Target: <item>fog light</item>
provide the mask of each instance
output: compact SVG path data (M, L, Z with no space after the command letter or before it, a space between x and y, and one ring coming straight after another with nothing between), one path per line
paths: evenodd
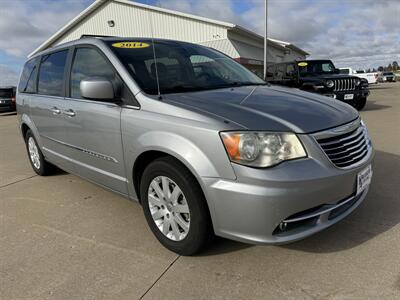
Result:
M282 222L279 224L279 228L281 231L285 231L287 227L287 223L286 222Z

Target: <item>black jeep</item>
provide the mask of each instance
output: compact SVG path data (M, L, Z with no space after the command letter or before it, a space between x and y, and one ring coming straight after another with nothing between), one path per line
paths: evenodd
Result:
M292 87L311 92L322 94L345 102L360 110L364 108L369 92L368 85L368 81L354 76L344 75L339 74L339 71L330 60L302 60L293 62L280 63L269 66L267 70L267 81L273 84L277 84Z

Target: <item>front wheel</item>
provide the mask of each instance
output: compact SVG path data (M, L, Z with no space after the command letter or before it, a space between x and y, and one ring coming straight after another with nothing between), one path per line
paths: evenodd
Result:
M140 189L141 201L146 219L152 231L159 241L168 249L181 255L192 255L200 251L206 244L211 234L211 224L207 204L201 189L197 181L187 168L173 158L167 157L154 160L145 170L141 180Z
M367 97L362 97L360 98L355 101L355 105L354 105L357 110L360 111L365 107L367 101Z

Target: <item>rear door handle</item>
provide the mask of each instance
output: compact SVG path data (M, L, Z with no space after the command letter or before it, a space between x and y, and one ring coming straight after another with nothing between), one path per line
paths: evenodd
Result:
M61 112L61 110L56 107L52 107L51 110L54 116L55 115L59 115Z
M68 116L71 117L73 117L77 114L71 109L69 109L63 112L63 113Z

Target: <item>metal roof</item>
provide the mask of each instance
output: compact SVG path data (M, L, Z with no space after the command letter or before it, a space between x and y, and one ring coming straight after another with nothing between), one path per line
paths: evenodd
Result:
M48 39L41 44L41 45L28 55L29 58L52 45L56 41L80 22L94 12L100 7L108 2L114 2L142 8L150 10L164 13L198 21L220 26L225 28L229 31L240 33L258 40L263 40L263 36L257 34L247 29L232 23L220 21L190 14L167 9L126 0L97 0L79 14L56 32ZM306 55L309 54L303 50L295 46L285 42L274 40L268 38L269 41L274 47L283 49L287 48L291 48L296 51Z

